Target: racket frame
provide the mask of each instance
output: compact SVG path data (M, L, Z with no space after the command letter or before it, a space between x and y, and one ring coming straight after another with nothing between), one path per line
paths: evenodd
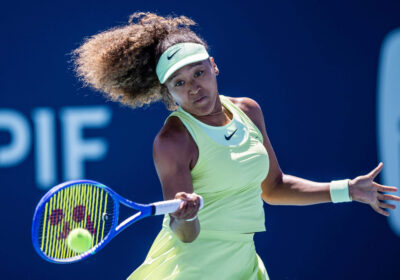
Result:
M139 204L131 201L121 196L110 188L103 184L92 180L72 180L59 184L48 191L39 202L34 212L31 235L33 245L37 253L45 260L55 263L73 263L84 259L98 252L113 238L132 224L144 218L155 214L155 209L154 205ZM46 204L56 193L73 185L77 185L78 184L90 184L105 190L113 200L114 203L113 208L113 214L114 218L109 231L103 239L93 247L87 251L83 253L67 259L58 259L48 256L41 250L38 237L40 226L40 221ZM119 203L139 211L139 212L129 217L119 224L118 225L119 211Z

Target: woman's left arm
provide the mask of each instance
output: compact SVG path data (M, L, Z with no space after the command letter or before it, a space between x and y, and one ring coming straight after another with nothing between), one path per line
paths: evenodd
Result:
M258 128L263 136L263 143L269 155L270 165L268 175L261 185L262 189L262 197L265 202L272 205L309 205L321 203L332 202L330 191L330 183L325 183L315 182L290 175L284 174L281 170L275 154L267 134L262 110L257 102L249 98L240 98L236 100L241 109L245 112ZM398 188L394 187L384 186L373 181L384 166L381 162L376 168L366 175L359 176L354 179L349 181L349 193L353 201L356 201L368 204L377 212L388 217L389 213L380 208L386 208L395 209L397 206L381 202L387 200L400 201L400 197L393 195L384 194L381 192L396 192Z

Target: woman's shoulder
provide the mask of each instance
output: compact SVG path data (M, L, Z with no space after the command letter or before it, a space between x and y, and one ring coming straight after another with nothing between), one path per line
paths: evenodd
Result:
M155 140L168 143L171 142L170 144L176 144L178 145L183 143L190 139L187 130L185 126L179 118L180 117L174 116L170 116L165 123L158 133L155 138Z
M226 96L228 99L240 109L256 124L263 120L263 114L260 106L254 99L247 97L232 97Z
M170 116L167 120L164 125L158 133L155 138L153 144L153 150L154 154L160 155L164 155L167 157L175 157L178 155L186 156L185 157L190 159L194 148L192 139L186 128L179 118L175 116Z

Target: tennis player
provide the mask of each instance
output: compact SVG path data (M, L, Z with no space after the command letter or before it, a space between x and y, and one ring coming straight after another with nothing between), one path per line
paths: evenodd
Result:
M209 280L238 279L269 279L265 266L256 252L253 240L254 232L265 231L263 201L272 205L309 205L328 202L337 203L355 201L368 204L377 212L386 216L390 215L383 208L395 209L396 206L383 202L387 200L400 201L400 197L382 193L398 191L395 187L383 186L373 181L382 169L382 162L367 175L324 183L314 182L282 173L267 134L261 109L257 102L248 97L234 98L219 93L217 82L218 68L213 58L209 56L207 43L189 28L196 23L186 17L163 17L150 13L136 13L130 16L129 25L116 27L88 38L74 53L77 74L87 84L103 92L111 99L135 108L161 99L171 112L154 141L153 150L154 161L165 199L182 198L183 202L178 211L164 217L162 229L156 238L144 262L130 275L128 279L205 279ZM203 210L199 211L199 195L203 196L205 202Z

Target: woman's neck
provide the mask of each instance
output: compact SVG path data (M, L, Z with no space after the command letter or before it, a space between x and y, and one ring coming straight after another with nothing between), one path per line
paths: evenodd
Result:
M222 105L221 106L221 110L219 111L213 112L205 116L194 116L194 117L203 122L209 125L214 126L223 126L227 124L231 121L233 117L232 113L228 110Z

